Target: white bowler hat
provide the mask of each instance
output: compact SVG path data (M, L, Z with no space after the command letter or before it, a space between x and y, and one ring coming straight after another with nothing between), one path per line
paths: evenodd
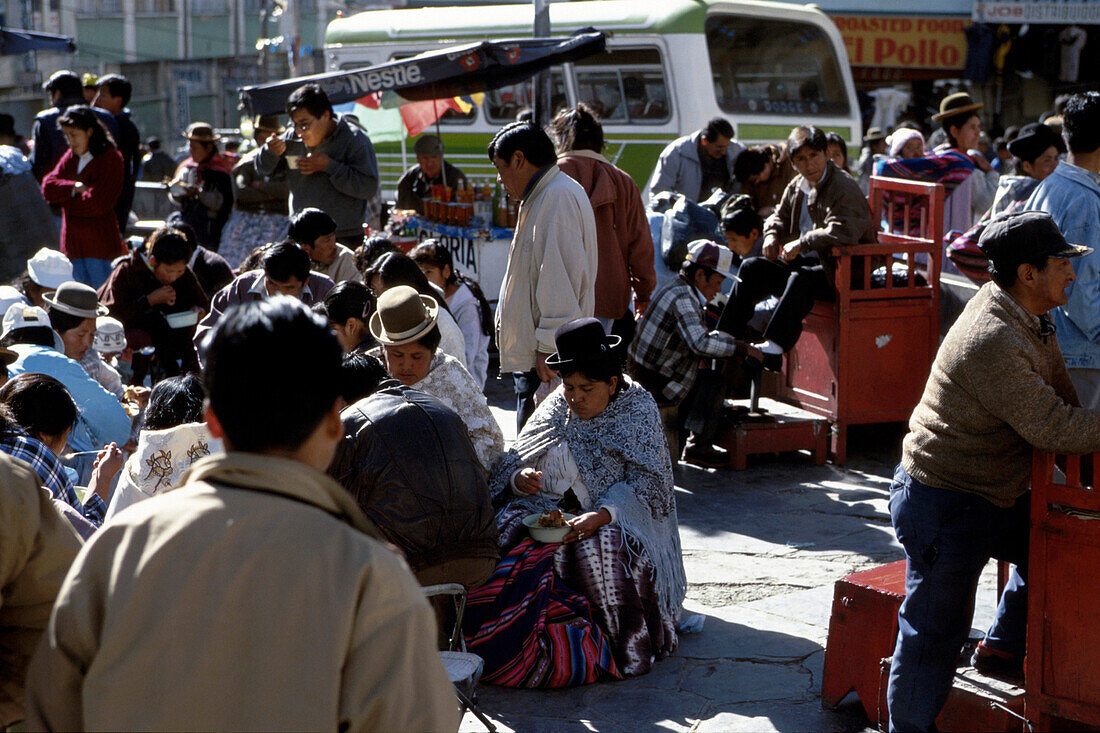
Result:
M65 255L58 251L42 247L27 263L28 271L31 280L38 285L48 290L56 290L62 283L73 280L73 265Z
M92 347L99 353L111 353L120 352L126 349L128 344L125 334L123 324L118 320L109 316L101 316L96 318L96 329Z

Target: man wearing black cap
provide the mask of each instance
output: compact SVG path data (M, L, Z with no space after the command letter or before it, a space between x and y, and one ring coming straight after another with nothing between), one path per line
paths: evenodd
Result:
M430 197L431 185L444 185L452 187L466 187L466 176L461 170L443 159L444 147L442 141L435 135L426 134L419 136L414 145L414 152L418 163L409 168L400 179L397 186L397 209L414 210L423 215L425 209L423 200Z
M1031 211L1006 215L988 224L978 244L990 259L992 279L972 298L940 347L920 403L913 412L890 493L891 519L907 558L906 597L899 614L899 632L887 689L891 731L930 730L949 693L957 657L969 631L978 577L991 556L1017 565L1002 595L995 620L971 660L980 673L1021 679L1025 639L1029 512L1028 485L1032 448L1063 453L1100 452L1100 413L1081 408L1046 312L1067 303L1066 288L1075 281L1071 260L1090 254L1092 249L1067 243L1049 215Z
M1048 212L1064 236L1071 241L1096 246L1100 237L1100 93L1090 92L1071 96L1063 115L1062 135L1068 147L1068 156L1039 185L1024 205L1025 209ZM1074 261L1074 271L1078 281L1068 290L1068 302L1052 311L1053 322L1058 329L1061 349L1071 377L1084 406L1100 410L1100 256L1093 254Z

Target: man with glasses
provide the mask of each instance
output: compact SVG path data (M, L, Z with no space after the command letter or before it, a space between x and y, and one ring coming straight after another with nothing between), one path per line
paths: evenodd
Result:
M325 92L317 84L307 84L292 92L286 104L292 124L283 135L270 137L256 158L256 169L262 175L272 175L281 158L286 160L290 188L289 209L292 217L299 211L312 207L325 211L336 221L336 240L354 250L363 243L363 223L370 223L373 229L379 229L380 202L378 165L370 139L352 114L336 115Z

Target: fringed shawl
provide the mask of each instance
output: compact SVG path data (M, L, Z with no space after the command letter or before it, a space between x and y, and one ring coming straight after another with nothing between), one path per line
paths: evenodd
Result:
M551 447L565 440L595 507L614 505L618 514L617 521L622 531L641 546L652 562L662 610L677 618L686 592L686 579L682 561L671 463L658 409L651 395L639 385L624 379L624 387L603 412L588 420L580 419L569 409L562 387L558 387L535 411L511 448L494 468L490 480L490 489L494 496L511 496L509 481L515 469L532 465ZM535 511L543 509L538 497L518 497L513 499Z

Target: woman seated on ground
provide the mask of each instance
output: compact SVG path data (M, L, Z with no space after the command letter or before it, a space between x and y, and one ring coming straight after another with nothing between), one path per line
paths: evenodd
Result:
M677 648L677 626L686 589L673 488L672 469L657 406L649 392L624 376L615 350L620 338L606 335L598 320L584 317L563 325L556 334L557 351L546 362L558 371L564 382L537 409L492 474L489 485L496 501L509 501L497 516L502 552L509 553L491 579L470 597L464 626L469 647L486 660L486 681L513 686L553 686L552 680L536 678L533 662L546 663L551 670L580 660L537 660L538 650L515 648L514 639L537 639L530 629L505 628L532 618L528 611L550 567L563 584L587 599L594 620L607 636L618 675L630 676L648 673L654 661L667 656ZM553 509L576 514L562 544L541 546L526 540L525 516ZM544 560L532 565L531 558L545 556Z
M378 346L371 336L367 323L375 308L375 300L369 289L362 283L350 280L336 284L325 297L322 305L324 314L337 337L345 354L352 353L366 353Z
M441 337L439 347L442 351L458 360L463 367L467 367L465 340L461 330L448 307L443 292L430 282L414 261L404 253L388 253L378 258L366 272L364 280L377 299L385 291L396 286L410 286L422 295L432 297L439 305L438 326Z
M11 375L31 372L49 375L61 382L81 408L75 426L69 436L68 445L71 451L84 452L97 450L110 443L127 444L131 428L131 418L117 398L98 383L74 360L63 352L70 350L83 353L77 344L91 341L94 335L97 306L94 290L82 284L71 282L61 286L56 294L47 298L52 312L48 314L40 308L12 305L4 315L1 342L17 353L19 358L8 368ZM77 461L81 466L82 479L86 479L91 470L91 461Z
M457 414L465 424L479 460L487 472L491 471L503 452L504 444L502 432L490 410L483 392L463 365L455 358L439 349L440 341L439 318L443 311L434 297L421 294L411 287L398 286L385 291L379 298L376 311L370 318L370 332L380 344L383 360L391 376L404 384L432 395Z
M93 531L104 519L111 481L122 465L123 455L114 442L100 452L90 477L84 503L79 500L72 478L58 456L64 453L68 438L78 418L78 408L69 392L58 380L43 374L32 373L16 376L0 390L0 451L26 462L34 469L54 498L76 510L83 519L90 523ZM66 514L73 526L86 537L87 525Z
M183 472L199 459L222 450L221 441L212 437L204 421L203 408L205 393L200 380L192 375L163 379L153 388L143 418L137 449L125 464L103 521L108 521L120 511L131 505L174 488Z
M458 273L454 268L452 252L437 239L427 239L410 252L410 256L431 283L442 290L448 307L462 332L465 343L466 364L475 381L484 389L487 376L489 358L488 351L493 331L493 316L490 306L476 281Z

